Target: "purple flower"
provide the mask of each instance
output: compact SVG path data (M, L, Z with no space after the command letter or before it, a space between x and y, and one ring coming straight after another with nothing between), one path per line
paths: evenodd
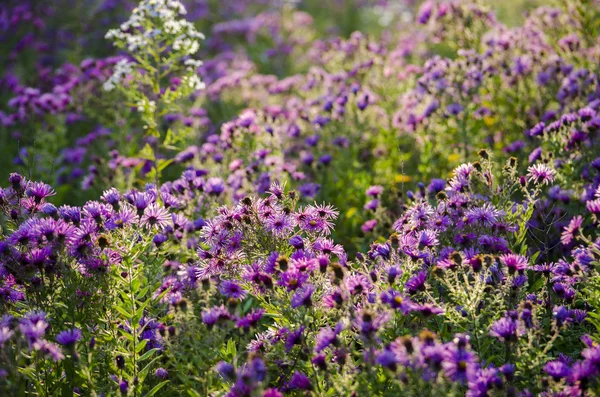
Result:
M284 396L281 392L276 389L272 388L265 390L263 397L284 397Z
M204 310L201 315L203 322L209 327L211 327L220 321L227 320L231 318L229 311L223 306L219 306Z
M298 289L294 294L291 300L291 307L296 308L302 306L310 306L312 303L311 298L314 291L314 287L309 284L305 284L302 288Z
M446 184L446 181L442 179L432 179L430 183L427 187L427 191L431 194L436 194L444 189Z
M516 340L519 332L518 325L517 321L510 317L503 317L492 324L490 331L490 335L495 337L503 341L508 342Z
M405 284L406 291L410 294L413 294L419 291L423 291L425 288L425 283L427 276L427 271L420 271L414 276L409 279Z
M30 312L24 316L21 320L19 324L19 328L21 332L28 340L30 344L32 344L40 339L44 336L47 329L49 325L46 319L46 314L43 312Z
M150 228L155 227L164 228L170 225L172 219L167 210L163 207L157 203L151 203L144 209L144 213L141 219L142 224L143 224Z
M293 236L289 239L289 244L295 248L296 249L302 249L304 248L304 244L303 239L301 236L297 235Z
M225 280L221 282L218 289L220 293L228 298L240 299L246 296L246 292L242 288L240 285L232 281Z
M530 164L534 163L541 158L542 153L542 149L541 147L537 147L531 152L528 158L528 160Z
M546 185L551 183L554 179L556 175L556 171L544 164L535 164L535 165L528 167L528 172L527 176L529 181L535 184L541 185L542 184Z
M374 186L370 186L366 191L367 196L370 196L376 198L382 193L384 189L383 186L377 185L372 185Z
M569 310L567 309L563 306L555 306L553 309L552 314L556 321L558 326L562 326L563 324L567 323L571 320Z
M473 223L477 222L487 227L493 227L498 220L498 218L505 214L501 211L496 209L493 205L489 203L485 203L482 207L475 208L465 212L469 223Z
M292 218L288 214L282 213L269 217L266 222L267 230L271 231L275 236L282 237L284 236L293 230L295 225Z
M258 323L261 319L266 310L260 309L258 310L252 309L252 311L243 317L239 319L236 323L236 327L241 328L247 331L251 328L256 327Z
M81 330L74 328L75 329L66 330L59 333L56 337L56 341L60 344L68 347L72 346L81 339L82 335Z
M503 263L508 269L509 273L514 274L512 273L518 272L520 273L527 269L528 265L527 259L521 255L513 254L506 254L499 257L501 263Z
M119 382L119 389L122 394L126 395L129 389L129 385L127 381L127 380L124 379Z
M461 336L457 336L445 353L445 359L442 364L442 368L447 376L454 381L466 383L474 376L476 365L475 356L466 347L465 337Z
M295 371L287 385L289 389L294 390L311 390L312 386L310 380L303 372Z
M567 227L565 227L561 235L561 243L564 245L568 245L572 242L575 237L575 235L579 230L583 224L583 220L582 216L578 215L571 219Z
M456 116L463 112L463 106L458 103L452 103L446 107L446 112L450 115Z
M361 229L363 233L368 233L373 231L377 225L378 221L376 219L372 219L365 222L361 227Z
M44 183L40 182L30 182L27 187L25 192L26 196L34 198L37 203L41 202L45 198L56 194L52 187Z
M544 372L551 376L555 381L559 381L562 378L567 378L570 374L570 370L568 365L561 361L557 360L555 361L551 361L547 363L544 367Z
M64 358L60 348L56 345L52 343L42 339L40 339L32 344L33 349L41 352L45 355L50 356L56 363Z
M167 370L161 367L160 367L155 370L154 374L157 378L162 379L167 379L169 374Z
M220 362L216 364L215 369L223 379L230 381L234 381L237 377L235 369L233 365L224 361L220 361Z
M341 324L337 324L334 330L330 327L326 327L321 329L315 339L315 343L314 350L317 354L322 351L326 348L331 345L337 346L338 342L337 336L338 336L342 329Z

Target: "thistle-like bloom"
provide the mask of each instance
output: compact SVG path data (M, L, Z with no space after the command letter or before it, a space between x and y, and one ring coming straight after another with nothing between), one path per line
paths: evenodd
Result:
M529 181L535 184L545 184L543 185L549 184L553 181L556 175L556 171L544 164L535 164L535 165L528 167L528 172L527 176Z
M163 228L167 227L171 222L171 217L168 211L163 207L156 203L152 203L144 209L144 213L141 219L141 223L146 226L150 228L156 227Z

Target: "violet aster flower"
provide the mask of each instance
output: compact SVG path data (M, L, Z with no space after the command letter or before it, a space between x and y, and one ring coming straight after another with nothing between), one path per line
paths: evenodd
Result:
M251 328L256 327L258 323L261 319L266 310L262 309L257 309L259 310L252 309L252 311L243 317L239 319L236 323L237 328L243 328L246 332Z
M314 287L309 284L305 284L302 288L298 289L294 294L291 300L291 307L296 308L302 306L311 306L312 303L311 298L314 291Z
M242 288L240 285L232 281L222 281L218 288L220 293L228 298L240 299L246 296L246 292Z
M464 345L464 337L458 335L453 342L448 348L445 353L445 358L442 364L443 371L449 378L456 382L467 383L474 375L476 367L476 356L468 350L466 345Z
M81 330L75 328L72 329L63 331L59 333L56 337L56 341L60 344L68 347L72 346L81 339L82 335Z
M128 391L129 389L129 385L127 381L128 380L122 379L119 383L119 389L121 393L125 395Z
M438 193L443 190L444 190L446 183L446 181L442 179L432 179L430 183L427 187L427 190L430 194L434 195Z
M44 336L47 329L49 325L46 319L46 313L39 311L37 312L31 312L25 315L21 320L19 324L19 328L21 332L28 340L30 344L32 344Z
M303 249L304 247L304 242L302 237L298 235L294 235L296 236L292 236L289 240L289 244L296 249Z
M235 367L231 364L224 361L220 361L214 366L214 370L220 375L223 380L230 382L234 382L238 376L236 372Z
M468 222L473 223L477 222L487 227L492 227L498 221L499 217L504 215L503 211L496 209L491 203L486 203L480 207L474 208L466 212Z
M600 216L600 198L596 199L587 201L586 206L586 208L588 211L596 216Z
M53 360L53 361L57 362L63 359L65 357L61 351L60 347L52 343L42 339L41 339L34 342L32 346L34 350L40 351L45 355L50 356Z
M26 196L34 198L36 202L40 203L44 199L48 197L56 194L50 185L40 182L30 182L27 187L25 192Z
M572 242L575 237L575 235L580 229L583 223L583 217L579 215L571 219L568 225L563 230L561 237L561 243L564 245L568 245Z
M505 265L508 269L509 273L513 274L513 273L517 272L521 273L528 268L528 264L527 259L521 255L513 254L506 254L499 257L501 263Z
M170 224L172 219L167 210L163 207L157 203L150 204L144 209L144 213L141 219L142 224L146 225L147 227L151 228L155 227L164 228Z
M331 345L337 346L339 342L337 337L342 330L342 326L338 323L334 330L330 327L326 327L321 329L316 336L315 341L314 352L318 353L322 351L326 348Z
M528 172L527 176L529 181L535 184L544 184L542 185L550 184L554 179L556 175L556 171L544 164L535 164L535 165L528 167Z
M463 110L464 109L462 105L458 103L452 103L446 107L446 110L447 114L455 116L459 115Z
M154 374L157 378L162 379L167 379L169 374L167 370L161 367L160 367L155 370Z
M495 337L503 341L507 342L516 340L519 333L518 325L517 321L510 317L503 317L492 324L490 331L490 335Z
M362 229L363 233L367 233L372 232L375 228L377 226L378 222L376 219L366 221L361 227L361 231Z
M383 186L379 185L372 185L374 186L370 186L366 191L367 196L370 196L376 198L381 194L384 190Z
M420 271L414 276L409 279L405 284L406 291L410 294L413 294L419 291L423 291L425 288L425 284L427 276L427 271Z
M562 378L567 378L570 374L570 370L568 365L561 361L557 360L555 361L551 361L545 364L544 368L544 372L551 376L554 380L558 382Z
M294 225L293 218L285 213L281 213L268 218L266 224L267 230L271 231L275 236L282 237L289 233L294 229Z
M528 158L528 162L531 164L534 163L541 158L542 153L542 149L541 147L537 147L531 152Z
M111 188L105 191L104 191L102 196L101 197L105 202L113 206L114 206L118 205L120 198L120 194L117 189L113 188Z
M340 212L336 210L332 205L320 204L316 204L314 205L310 205L306 208L315 214L322 219L331 220L336 219Z
M288 388L292 390L311 390L312 386L310 380L303 372L295 371L287 385Z

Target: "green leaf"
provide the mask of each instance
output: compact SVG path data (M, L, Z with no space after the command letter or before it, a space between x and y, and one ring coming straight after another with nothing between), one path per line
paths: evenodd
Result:
M143 339L136 347L136 353L138 353L144 349L146 347L148 339Z
M152 355L158 351L157 347L149 350L141 356L139 358L140 361L143 361L151 357Z
M116 305L113 307L123 316L128 319L130 319L133 315L126 310L120 306Z
M158 384L154 387L146 394L145 393L145 397L150 397L154 395L170 381L168 380L166 380Z

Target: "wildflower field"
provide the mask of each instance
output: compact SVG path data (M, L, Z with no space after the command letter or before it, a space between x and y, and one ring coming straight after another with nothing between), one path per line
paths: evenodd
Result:
M0 12L0 396L187 396L191 397L374 396L600 396L600 0L58 0L2 0Z

